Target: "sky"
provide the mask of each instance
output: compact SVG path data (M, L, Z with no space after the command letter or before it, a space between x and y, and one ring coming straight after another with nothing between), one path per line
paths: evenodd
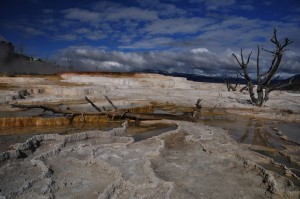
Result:
M273 27L277 29L277 37L283 41L287 37L293 41L284 55L280 70L280 76L285 77L300 73L300 0L294 0L155 0L62 0L58 1L38 0L0 0L0 40L11 41L15 46L17 51L21 51L30 56L50 60L66 67L71 59L75 70L88 71L120 71L125 72L136 71L153 70L214 76L233 76L239 68L231 53L239 54L242 47L245 57L252 50L253 52L249 66L250 72L254 72L258 45L273 51L275 47L270 41L273 34ZM261 52L261 70L268 70L273 55L266 52Z

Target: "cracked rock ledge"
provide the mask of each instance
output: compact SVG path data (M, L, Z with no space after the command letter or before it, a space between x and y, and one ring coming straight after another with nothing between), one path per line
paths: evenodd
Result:
M126 126L108 131L92 131L69 135L47 134L34 136L21 144L16 144L14 150L7 151L0 154L0 198L116 198L120 199L131 198L219 198L299 198L300 194L299 189L292 181L274 172L267 170L260 166L260 163L266 163L267 159L238 145L223 129L210 127L190 122L164 120L143 122L144 124L165 123L174 123L178 126L176 130L166 132L158 136L137 142L131 137L126 137Z

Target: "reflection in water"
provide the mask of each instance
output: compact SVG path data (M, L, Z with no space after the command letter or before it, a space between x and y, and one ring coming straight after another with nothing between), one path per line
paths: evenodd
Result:
M249 136L249 130L248 127L245 131L245 132L242 136L242 137L236 140L239 142L244 143L245 141Z
M258 152L267 156L282 164L289 166L289 168L293 168L293 165L289 165L289 160L278 152L284 148L283 145L298 145L294 142L300 143L300 135L298 132L300 128L300 123L290 123L278 122L274 123L274 121L252 118L235 114L230 114L219 110L215 110L212 112L200 112L195 122L203 123L210 126L219 127L228 130L228 133L239 143L261 146ZM24 142L35 134L48 133L56 133L65 134L76 133L91 130L109 130L109 129L121 126L121 123L110 123L106 125L104 124L87 124L76 126L75 125L54 127L28 127L0 128L0 152L7 149L9 145L19 142ZM176 126L168 125L155 125L157 126L139 127L138 128L129 126L128 130L128 134L133 137L135 141L146 139L177 128ZM172 106L171 108L167 109L160 108L153 111L157 113L169 113L178 115L182 115L185 112L191 112L192 109L180 108ZM288 136L294 143L287 140L282 140L278 131L283 134ZM265 150L267 149L273 149L271 150Z
M275 127L281 131L294 141L300 143L300 134L297 132L300 128L300 124L296 123L275 123L269 120L262 120L234 114L227 113L225 110L217 110L199 113L196 121L207 125L219 127L226 129L229 133L237 142L242 143L256 145L274 149L282 149L282 145L291 143L280 138L280 137L274 129ZM0 141L2 146L8 139L12 145L14 137L16 142L24 141L33 134L46 133L64 133L81 132L86 130L107 129L115 127L119 125L107 124L109 125L101 124L102 125L92 124L90 125L87 124L79 126L72 126L74 125L59 127L24 127L24 129L20 128L10 128L0 129ZM152 109L156 113L167 113L180 115L186 112L190 112L194 109L189 108L177 107L172 106L170 107L161 107ZM4 137L4 135L13 134L17 136ZM21 136L26 133L28 135Z
M143 130L141 128L140 132L130 132L130 128L128 131L128 134L132 136L136 142L151 138L152 137L157 136L169 131L173 131L173 130L177 129L177 125L154 125L150 126L147 126L149 127Z
M273 148L272 144L270 143L270 139L268 138L274 137L267 131L261 131L261 128L257 128L254 130L254 134L252 143L253 145L257 145Z
M218 113L214 115L203 115L203 114L199 117L198 122L203 123L207 125L220 127L228 131L231 136L238 142L240 143L256 145L274 149L279 149L277 150L283 149L282 145L295 145L289 141L281 139L280 137L274 129L274 127L277 127L281 125L280 123L274 124L271 120L267 120L245 117L247 116L238 116L233 114L229 114L224 112L222 113ZM292 141L299 142L299 139ZM283 124L287 127L289 124ZM294 128L293 123L290 124ZM285 132L282 133L285 134Z
M255 145L259 147L248 147L251 149L270 158L276 162L288 168L292 171L298 176L300 176L300 169L298 165L291 162L290 158L282 155L280 151L285 149L284 146L291 145L299 145L300 141L300 135L298 132L300 128L300 123L291 123L275 122L268 120L262 120L254 118L250 118L245 116L240 116L236 117L230 114L220 114L210 117L209 115L205 116L202 115L198 121L203 123L207 125L220 127L224 129L228 130L228 132L238 143ZM260 165L267 169L271 170L283 176L285 175L285 168L277 167L271 163L266 164ZM300 182L297 178L293 177L285 176L293 182L296 186L300 186ZM280 134L287 135L291 141L282 139L280 136ZM277 131L281 131L279 134Z
M122 127L121 122L113 122L111 123L104 123L100 125L96 123L92 123L88 124L88 123L81 125L54 126L48 126L40 127L42 126L22 127L12 127L0 128L0 153L10 148L10 146L16 143L22 143L33 136L39 134L53 134L55 133L64 135L69 134L80 133L86 131L98 130L103 131L108 131L114 128ZM161 134L165 132L171 131L177 129L177 125L171 124L158 124L145 126L141 125L136 127L134 124L129 124L127 131L128 135L129 136L133 137L135 141L139 141L153 137Z
M40 127L42 126L22 127L0 127L0 152L2 152L8 149L12 145L16 143L22 143L26 141L28 139L35 135L42 134L69 134L78 133L86 131L97 130L107 131L121 126L121 123L114 122L116 123L104 123L100 125L91 123L92 124L85 123L85 124L61 126L46 126Z

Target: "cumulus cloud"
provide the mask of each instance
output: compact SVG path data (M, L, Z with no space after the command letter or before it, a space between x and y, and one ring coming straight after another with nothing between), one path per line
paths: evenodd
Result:
M224 1L214 0L202 0L202 3L203 1L205 5L206 5L208 10L216 10L227 7L234 5L237 2L234 0L228 0ZM201 0L199 1L197 2L201 2Z
M196 48L189 51L179 52L162 51L158 52L153 51L143 52L131 52L109 51L88 46L74 46L69 48L60 50L60 52L56 55L56 59L62 64L66 65L67 56L72 54L74 66L76 66L76 70L88 71L92 71L96 70L101 71L112 71L125 72L134 71L157 70L161 70L171 72L175 72L216 76L234 76L239 68L231 53L239 54L241 52L228 49L220 53L212 52L205 48ZM300 68L299 57L291 54L289 54L283 59L282 64L281 73L286 75L291 74L296 71L300 73ZM271 57L268 58L268 54L262 54L261 61L262 71L267 70L271 62ZM249 65L249 70L252 76L255 74L256 66L256 56L254 52ZM246 56L252 49L244 49L244 55Z
M62 34L58 35L57 39L60 40L72 41L77 40L77 35L75 34Z
M300 30L298 20L299 16L292 12L278 21L275 16L274 20L257 17L249 17L249 13L257 9L251 1L229 0L225 1L213 0L187 0L184 5L175 0L171 1L150 0L152 1L137 0L129 2L123 1L99 1L95 3L87 3L81 8L72 5L68 8L64 7L62 11L45 8L41 9L41 17L37 19L23 19L15 23L9 22L0 26L31 37L42 36L51 42L61 42L65 47L57 52L56 57L61 63L66 64L66 57L68 53L74 54L74 62L79 70L103 70L122 71L156 69L191 73L220 74L226 74L225 70L235 73L237 66L232 57L232 53L239 53L240 48L245 49L245 53L256 50L257 45L269 49L274 47L270 41L275 26L278 30L278 38L287 37L295 42L289 47L296 55L287 54L282 69L285 73L299 72L300 53L300 36ZM262 60L263 69L266 69L271 58L267 53ZM262 2L261 7L272 6L270 1ZM253 60L250 65L255 65L255 57L253 52ZM241 12L233 12L241 9L245 14L240 16Z
M193 73L200 70L205 71L202 75L210 75L208 74L221 75L226 70L236 70L233 60L229 54L221 56L211 52L204 48L193 49L195 51L177 52L170 52L166 51L160 52L129 52L107 51L86 46L78 46L61 50L57 55L57 60L64 61L68 55L72 54L74 65L77 66L77 70L93 70L96 68L102 71L119 71L123 72L130 71L157 70L165 70L171 72Z
M64 15L65 13L64 17L67 19L71 19L78 20L82 22L87 22L89 23L94 22L98 22L100 19L100 13L88 10L76 8L71 8L63 11Z
M192 34L197 32L201 30L206 25L211 23L213 21L208 18L198 18L196 17L192 18L182 17L184 18L169 19L165 19L157 20L153 22L144 28L143 30L151 34L172 34L185 33Z
M203 4L206 8L207 10L211 11L215 11L228 12L232 10L238 9L243 10L247 10L247 11L255 9L253 8L255 7L251 5L251 1L247 1L229 0L224 1L216 0L189 0L189 2L199 4Z
M153 20L158 19L158 16L156 11L146 9L142 9L137 7L131 7L121 6L120 4L109 2L101 2L97 4L96 4L94 8L94 10L74 8L67 9L63 11L64 15L66 19L78 20L82 22L92 23L105 21L115 21L124 19L125 20L136 20L140 21L147 20Z
M195 48L197 49L192 49L191 52L195 54L202 53L209 53L209 50L205 48Z
M183 16L187 14L187 11L179 7L177 7L173 4L161 2L160 0L155 0L147 1L143 0L139 0L137 1L142 8L153 9L151 10L156 10L159 16L164 17L174 17Z
M159 47L160 48L168 48L169 45L175 41L171 38L167 37L155 37L153 38L149 37L151 38L146 38L136 42L132 43L128 44L130 45L125 45L119 46L119 49L150 49L155 49Z
M113 10L110 10L109 13L104 14L105 18L108 20L118 20L122 19L141 20L153 20L158 19L157 12L144 9L142 9L135 7L124 7L126 8L121 8Z

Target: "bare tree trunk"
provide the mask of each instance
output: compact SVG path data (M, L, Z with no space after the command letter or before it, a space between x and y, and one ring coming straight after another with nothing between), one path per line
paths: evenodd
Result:
M240 89L240 92L243 92L244 90L248 90L248 85L246 85Z
M238 84L238 72L236 73L237 77L236 75L236 81L235 86L231 85L228 80L224 80L226 84L228 91L233 90L231 91L236 91Z
M249 92L252 103L257 106L262 106L269 98L269 93L274 90L281 89L278 87L274 87L270 88L270 83L274 76L277 72L282 59L283 53L283 52L287 50L285 48L293 42L286 38L284 44L282 44L278 41L276 33L277 30L274 27L274 31L272 39L271 37L271 42L275 44L276 48L274 51L271 51L261 48L265 51L272 54L273 55L273 59L268 71L264 72L265 73L260 73L260 65L259 61L260 57L260 49L258 45L257 50L258 48L257 55L257 61L256 65L257 69L256 71L257 85L256 91L257 95L255 98L255 94L253 82L248 73L248 65L252 52L248 55L248 58L246 64L243 58L243 53L241 48L241 50L240 61L235 54L232 54L242 69L243 70L243 74L239 73L247 80L248 84Z

